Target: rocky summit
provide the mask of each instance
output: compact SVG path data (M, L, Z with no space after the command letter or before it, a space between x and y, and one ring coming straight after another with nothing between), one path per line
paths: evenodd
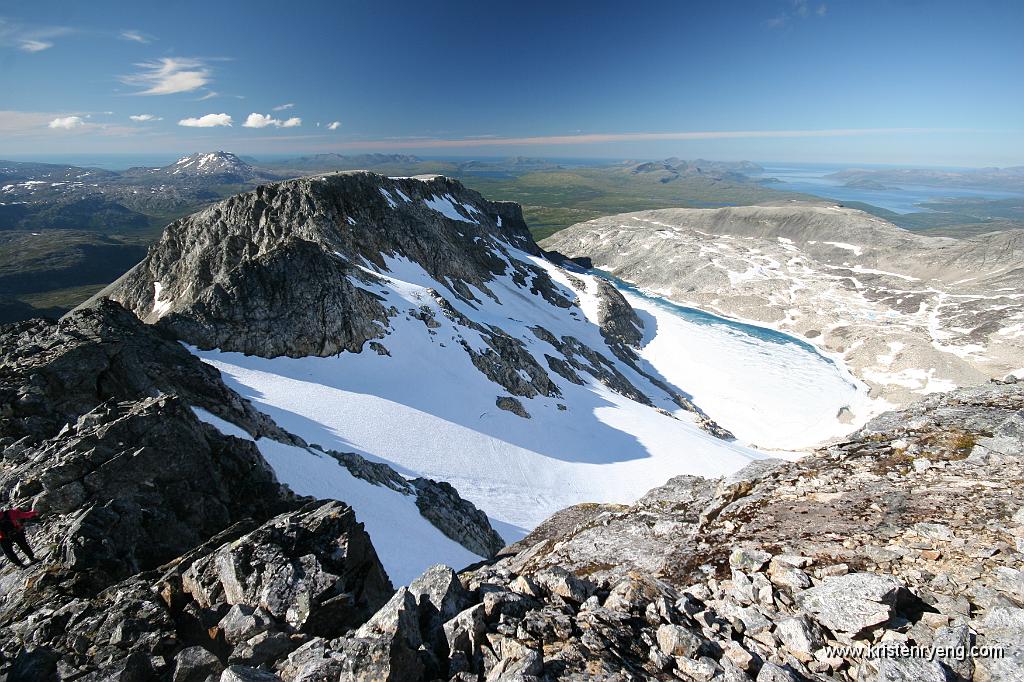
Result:
M927 396L791 461L736 441L638 352L660 327L653 314L639 314L607 279L553 265L531 239L517 205L487 201L448 178L387 178L367 173L345 173L285 182L235 197L170 225L143 261L96 299L57 322L34 320L0 327L0 485L11 505L40 512L27 531L39 563L0 566L0 674L7 680L327 681L799 680L1024 680L1024 384L1009 378ZM544 486L572 488L575 502L527 528L493 522L504 513L553 503ZM580 420L608 412L670 441L642 452L612 429L584 440L605 422ZM500 437L528 445L526 424L564 457L541 461L497 446ZM396 463L361 446L359 428L367 428L394 453L428 453ZM606 462L585 451L604 445L633 454ZM450 385L417 387L415 377L429 374ZM421 475L438 458L451 476ZM615 494L657 476L646 492ZM465 402L474 419L450 426ZM700 454L723 465L693 470ZM382 421L352 407L367 402Z

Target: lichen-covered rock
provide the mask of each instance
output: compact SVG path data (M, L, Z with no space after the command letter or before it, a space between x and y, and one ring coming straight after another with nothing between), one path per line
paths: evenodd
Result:
M891 576L858 573L828 578L819 585L800 592L795 595L798 604L814 615L817 620L834 632L844 632L855 634L870 626L880 624L888 620L900 586L899 582Z
M323 636L335 636L361 623L390 597L392 588L367 534L349 507L334 501L310 502L301 509L278 516L243 537L228 543L191 565L182 575L183 589L205 609L218 602L264 609L276 619L296 630Z

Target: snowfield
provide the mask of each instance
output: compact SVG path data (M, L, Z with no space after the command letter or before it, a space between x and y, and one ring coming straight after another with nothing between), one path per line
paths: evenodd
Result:
M264 437L255 441L258 449L274 470L278 480L298 493L324 499L337 499L351 506L371 537L378 555L394 585L407 584L438 562L460 568L483 559L445 536L420 514L413 496L407 496L386 487L372 484L351 475L348 470L328 455L281 443ZM226 435L253 440L244 430L202 409L193 407L193 411L201 420L210 424Z
M647 372L668 382L741 439L731 443L711 436L645 377L613 356L596 325L598 307L596 275L569 274L543 259L509 248L509 257L543 267L579 307L560 309L503 276L487 284L499 301L474 288L481 305L458 300L446 284L433 280L419 265L399 257L388 258L386 271L358 263L384 279L384 287L353 282L379 295L403 313L391 318L388 334L380 341L388 355L369 350L324 358L262 358L236 353L190 349L223 373L227 383L288 430L327 449L356 452L372 460L386 462L405 475L445 480L489 515L496 530L511 543L559 509L582 502L628 503L677 474L716 476L736 471L752 459L773 456L749 446L749 442L792 451L853 429L837 420L838 410L856 400L859 389L834 365L807 348L743 337L727 327L684 323L667 309L629 295L647 328L640 360ZM560 353L529 330L540 324L557 337L569 334L615 361L617 369L652 400L652 407L619 395L585 374L582 386L549 372L563 396L520 398L530 419L496 408L495 399L508 393L474 367L460 340L480 351L486 347L479 333L446 317L427 289L437 290L462 314L479 324L496 326L520 340L544 368L546 356ZM368 492L361 512L353 478L331 460L325 462L307 452L275 445L260 445L281 480L299 492L349 501L366 524L383 558L395 532L371 528L381 523L403 528L399 546L422 529L380 516L381 501L401 495ZM406 311L428 307L441 326L432 329ZM429 563L454 561L443 556L451 547L424 548Z
M852 416L872 414L878 409L867 396L867 391L843 366L797 343L778 340L784 336L765 329L765 335L780 337L775 340L766 340L744 332L741 325L698 321L675 312L671 303L649 296L641 296L627 291L623 293L633 309L651 316L655 322L640 355L658 369L669 382L692 394L698 406L743 441L761 448L777 450L799 450L853 431L863 421ZM841 412L849 412L849 421L845 424L837 419Z

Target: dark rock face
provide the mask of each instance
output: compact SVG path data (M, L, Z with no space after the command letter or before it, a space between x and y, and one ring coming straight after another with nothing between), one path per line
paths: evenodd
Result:
M40 523L27 531L41 563L22 570L8 563L0 567L0 673L11 679L207 680L210 675L234 679L268 679L270 667L308 641L351 634L392 597L393 589L363 526L345 503L299 498L278 483L253 441L227 436L198 418L192 407L202 407L252 434L307 448L313 447L284 431L223 384L217 372L112 301L102 301L56 322L33 321L0 328L0 443L3 447L0 487L14 505L40 511ZM503 543L483 514L448 485L424 479L409 481L390 468L349 453L329 453L359 478L416 498L422 513L450 537L482 555L493 555Z
M18 660L11 673L16 680L25 666L37 671L50 652L60 675L101 668L146 676L152 656L163 656L180 646L173 619L138 575L156 568L237 523L263 519L297 505L293 494L280 487L252 442L227 437L199 421L188 405L201 405L259 433L277 433L274 425L221 383L218 374L111 302L54 323L35 321L9 326L0 331L0 440L5 448L0 487L15 505L40 511L41 524L29 534L43 565L27 569L27 578L9 563L0 570L0 581L6 585L0 611L5 656Z
M436 281L450 281L453 294L468 301L476 300L467 283L490 295L486 284L494 275L508 272L525 283L530 275L535 289L550 300L568 306L544 271L516 260L509 263L495 255L510 245L539 256L517 204L485 201L480 195L445 177L428 180L394 179L357 171L289 181L241 194L170 225L144 261L104 292L148 322L157 322L183 339L204 348L216 347L265 356L333 355L341 350L359 351L365 341L380 337L390 314L366 288L375 278L355 265L366 261L384 268L384 255L402 256L422 266ZM441 199L459 218L448 217L425 203Z
M152 569L242 518L268 516L293 504L251 442L226 437L199 421L189 408L189 402L206 407L260 432L275 433L276 426L221 383L218 373L200 363L177 344L161 338L114 303L107 303L58 323L30 322L5 328L0 343L5 360L0 370L0 406L5 468L0 479L0 487L17 505L35 508L48 519L44 534L55 546L65 590L93 592L137 572Z
M261 610L270 626L327 637L337 636L361 624L390 598L393 589L379 561L368 536L350 508L338 502L309 502L301 509L275 517L250 533L226 543L187 565L181 562L163 580L172 603L189 597L199 608L219 613L225 605L239 605ZM175 591L180 582L181 594ZM263 633L251 632L254 637Z
M152 568L182 553L241 518L266 515L283 507L285 500L271 470L251 443L224 437L197 420L178 398L166 396L100 407L82 417L68 433L31 451L24 463L9 472L17 483L13 495L48 517L66 519L71 525L53 532L60 564L87 590L106 586L110 581Z
M417 494L416 503L420 513L448 537L480 556L493 557L506 543L498 533L493 530L485 514L471 503L461 498L455 488L447 483L424 478L417 478L410 482Z
M8 679L73 678L102 671L96 679L202 679L221 668L230 652L209 631L229 608L226 590L200 604L181 589L180 572L236 555L217 549L233 540L235 552L251 551L230 574L250 589L231 604L257 601L267 611L265 627L240 643L253 659L290 652L292 634L325 628L333 635L357 626L390 597L391 587L366 534L350 509L336 502L306 504L278 483L252 441L226 436L198 419L190 406L200 406L253 432L286 440L288 436L222 383L218 373L116 304L105 302L56 322L33 321L0 329L0 442L4 445L0 487L14 505L40 511L40 524L29 528L30 541L42 563L22 570L8 563L0 567L0 646ZM161 579L159 567L169 561L176 567Z
M134 400L173 392L187 401L241 426L255 435L287 439L272 421L225 386L216 370L198 361L178 344L161 336L157 330L142 324L131 314L116 304L100 303L96 307L79 311L60 322L32 320L8 326L0 334L0 350L3 360L0 370L0 421L5 439L18 439L28 436L30 442L54 435L62 428L106 401Z
M376 296L357 284L372 284L372 277L311 242L296 239L288 241L275 250L242 263L217 284L202 291L197 297L188 313L171 312L160 324L182 338L199 341L203 347L218 347L230 350L259 351L261 355L272 356L334 355L344 350L358 352L366 341L382 337L388 314ZM300 287L294 281L298 272L305 278Z

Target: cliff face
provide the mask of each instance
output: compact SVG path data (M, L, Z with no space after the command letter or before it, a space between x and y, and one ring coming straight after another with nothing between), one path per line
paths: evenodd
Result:
M392 312L369 289L380 280L369 267L385 268L385 256L400 257L422 266L437 282L448 282L457 296L479 302L467 284L487 294L487 282L511 265L521 279L534 276L537 288L564 305L544 272L500 257L509 245L537 255L517 204L485 201L481 196L444 177L425 180L387 178L369 173L352 172L288 181L239 195L171 224L144 260L105 292L147 322L156 323L200 347L233 350L266 357L332 355L344 350L358 352L366 341L381 337Z
M41 562L23 569L6 562L0 569L0 649L8 679L170 679L177 669L217 657L255 664L284 655L314 635L337 636L359 625L390 598L394 590L364 527L345 503L299 496L280 484L260 450L268 441L297 454L317 451L283 429L224 384L218 372L115 303L106 300L55 323L35 320L0 329L0 444L3 448L0 489L13 506L39 511L39 521L30 525L29 538ZM414 499L429 527L486 556L502 545L485 516L449 486L422 478L410 482L385 465L371 464L356 454L330 453L347 474L385 497ZM210 422L231 425L242 437L227 434Z

